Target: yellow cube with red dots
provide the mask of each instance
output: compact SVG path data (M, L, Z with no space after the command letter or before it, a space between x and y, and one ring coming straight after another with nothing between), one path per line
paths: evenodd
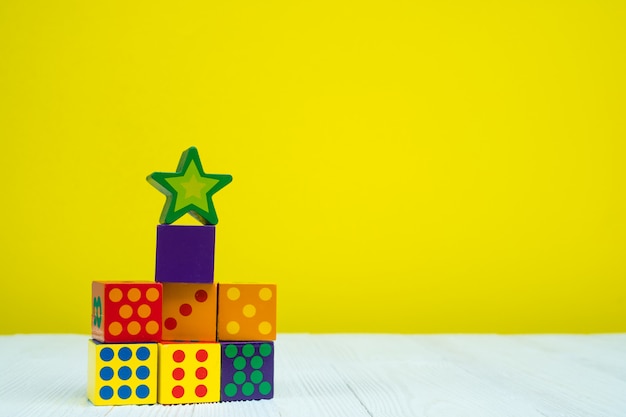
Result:
M164 342L158 344L159 353L158 380L158 404L172 404L220 402L221 348L220 343L193 343L189 342L177 343Z
M162 340L169 341L216 341L217 290L217 284L168 283L163 283L163 323Z
M92 281L92 337L101 342L156 342L161 340L162 330L162 284L154 282L124 281Z
M217 336L219 341L259 341L276 339L276 284L243 284L219 283L218 289Z

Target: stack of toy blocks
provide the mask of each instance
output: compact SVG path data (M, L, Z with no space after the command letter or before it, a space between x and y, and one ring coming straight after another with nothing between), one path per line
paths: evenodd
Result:
M231 180L231 176L203 173L195 147L184 152L176 174L154 173L147 179L168 197L157 231L155 282L92 282L92 338L89 342L88 399L96 405L153 404L177 404L272 398L274 391L274 342L276 335L276 286L272 284L214 283L214 255L217 218L210 197ZM205 223L195 226L172 225L172 212L179 217L187 212Z

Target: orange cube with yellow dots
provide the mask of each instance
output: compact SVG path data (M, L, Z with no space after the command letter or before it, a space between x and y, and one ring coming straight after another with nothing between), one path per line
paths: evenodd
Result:
M219 341L253 341L276 340L276 284L243 284L219 283L218 289L217 335Z
M92 337L96 340L109 343L114 342L120 343L141 342L156 342L161 340L162 330L162 284L154 282L122 281L92 281Z
M163 325L162 340L169 341L216 341L217 290L217 284L163 283Z

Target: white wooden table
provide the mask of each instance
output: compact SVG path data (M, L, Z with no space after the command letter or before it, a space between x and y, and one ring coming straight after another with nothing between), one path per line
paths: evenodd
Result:
M571 416L626 417L626 334L604 335L536 335L514 336L468 335L326 335L280 334L276 343L275 381L276 397L272 400L175 406L94 407L86 399L87 335L30 335L0 336L0 417L125 416L229 416L335 417L352 416L374 417L425 416L564 417Z

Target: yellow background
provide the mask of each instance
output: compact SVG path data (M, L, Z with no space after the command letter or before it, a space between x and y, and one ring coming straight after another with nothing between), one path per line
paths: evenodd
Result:
M151 280L154 274L155 232L164 197L144 180L152 171L174 171L184 148L197 145L206 172L233 174L233 182L214 196L219 218L215 276L220 281L275 282L279 287L279 332L587 332L626 331L626 116L626 3L622 1L458 1L114 1L108 2L3 0L0 4L0 221L0 332L89 332L91 280Z

